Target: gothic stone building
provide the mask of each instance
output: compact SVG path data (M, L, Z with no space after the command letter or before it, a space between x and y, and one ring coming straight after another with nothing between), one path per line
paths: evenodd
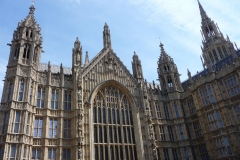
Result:
M30 159L83 160L142 160L146 159L153 160L175 160L240 159L240 85L240 51L235 47L229 38L225 38L214 21L210 19L199 2L202 24L201 28L203 37L202 46L202 62L204 70L194 76L188 71L188 80L181 82L176 64L172 58L166 53L162 44L160 44L161 53L158 62L158 68L157 72L160 82L160 86L154 83L149 83L144 80L141 63L138 56L134 52L132 64L133 75L126 68L111 47L110 31L107 24L104 25L103 38L103 49L89 62L87 54L83 65L82 63L82 47L80 41L76 39L72 51L72 68L40 63L40 59L42 51L42 43L41 30L34 17L34 6L30 6L30 11L27 17L19 23L13 35L5 79L3 93L0 108L0 159L9 160Z

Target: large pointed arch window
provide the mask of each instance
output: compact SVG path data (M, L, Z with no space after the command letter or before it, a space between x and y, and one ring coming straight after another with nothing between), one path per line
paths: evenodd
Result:
M112 160L124 159L128 160L133 159L137 160L137 156L135 140L133 122L132 110L126 95L122 93L119 89L112 86L107 86L97 93L96 97L94 99L93 108L94 140L95 155L94 156L96 160L108 160L109 158Z

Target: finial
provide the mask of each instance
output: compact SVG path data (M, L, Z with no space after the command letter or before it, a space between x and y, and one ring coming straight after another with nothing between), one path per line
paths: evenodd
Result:
M164 47L162 46L164 46L160 41L160 45L159 45L161 49L161 53L165 53Z
M35 0L32 0L32 4L34 7Z
M48 65L48 71L51 71L51 65L49 60Z
M32 4L30 8L29 7L30 11L29 14L34 14L35 8L33 4Z
M89 60L88 56L88 52L86 50L85 61L85 65L88 64Z
M134 55L136 55L136 52L134 50Z

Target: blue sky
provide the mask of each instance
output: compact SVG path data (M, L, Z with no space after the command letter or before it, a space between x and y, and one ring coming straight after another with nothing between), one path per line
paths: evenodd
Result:
M128 69L132 72L131 61L135 50L142 62L144 76L149 82L158 79L157 70L157 63L160 53L159 45L160 41L163 43L166 51L174 60L181 75L181 81L187 80L187 67L191 71L192 75L202 70L201 60L200 59L201 51L200 47L202 38L200 32L201 20L197 0L98 0L36 0L35 5L35 18L42 29L43 45L43 50L46 52L42 54L41 61L46 63L50 60L52 64L58 65L62 64L67 67L71 67L72 50L74 42L77 36L82 44L84 53L88 51L90 60L103 48L102 32L105 21L111 30L112 48ZM16 28L18 23L28 15L31 0L1 0L0 11L0 79L4 80L5 73L10 50L7 44L11 42L13 32ZM240 46L240 16L239 12L240 0L210 0L199 0L207 13L218 25L224 35L228 34L231 41L235 42ZM0 85L0 96L2 92L3 83L1 80Z

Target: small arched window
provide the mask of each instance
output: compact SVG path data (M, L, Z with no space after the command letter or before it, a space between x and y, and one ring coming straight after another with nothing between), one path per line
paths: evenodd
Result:
M18 59L19 55L20 48L20 44L16 44L15 47L14 60L17 59Z
M30 44L24 44L24 49L23 58L25 59L29 59L31 46Z
M26 30L26 37L28 37L29 32L30 31Z

